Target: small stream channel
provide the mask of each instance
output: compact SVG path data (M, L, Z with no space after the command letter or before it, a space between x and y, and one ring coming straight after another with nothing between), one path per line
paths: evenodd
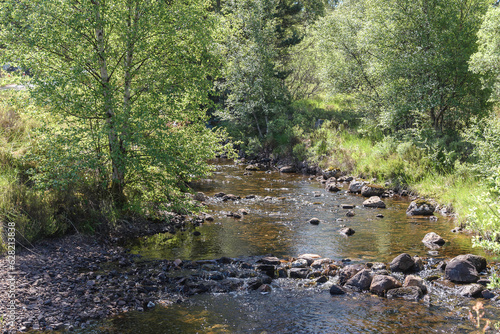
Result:
M143 259L176 259L189 260L216 259L224 256L234 258L268 255L284 258L294 257L304 253L311 253L336 260L350 259L352 263L389 262L396 256L404 252L438 261L461 254L473 253L487 257L490 262L496 260L472 248L469 236L452 233L453 221L440 215L437 220L409 218L404 214L410 199L398 196L384 199L387 209L372 209L361 206L364 199L359 195L347 194L347 183L344 190L337 193L326 192L321 184L308 176L259 171L244 176L244 167L225 160L215 161L216 170L212 177L194 185L194 190L203 192L210 197L206 211L216 219L212 222L206 222L196 229L202 235L196 236L190 231L139 238L128 245L132 252L141 255ZM278 279L273 281L271 293L263 294L256 291L244 291L231 293L195 295L181 302L143 312L130 312L104 321L89 329L84 333L469 333L475 329L467 314L477 300L456 296L446 296L438 289L431 290L428 298L419 302L389 300L366 293L351 293L341 296L330 296L327 285L309 285L307 280ZM432 231L438 233L448 242L433 253L420 242L425 234ZM500 322L500 314L497 301L485 301L485 318ZM225 202L212 196L221 191L239 196L242 200ZM249 214L240 219L227 217L226 212L246 209ZM347 237L338 233L341 224L355 229L354 236ZM354 204L355 217L348 217L339 204ZM318 226L306 222L313 217L323 220ZM251 199L244 199L249 195L256 195Z

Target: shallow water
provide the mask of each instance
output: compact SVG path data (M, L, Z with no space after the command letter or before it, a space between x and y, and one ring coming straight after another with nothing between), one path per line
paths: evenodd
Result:
M312 253L338 260L348 258L355 262L390 261L401 252L439 259L467 253L482 254L476 249L472 249L469 237L452 233L453 221L439 215L437 222L426 219L407 218L405 212L410 199L397 197L384 199L388 209L371 209L362 207L363 197L346 193L347 187L339 193L327 193L319 182L303 175L257 172L243 177L244 165L235 165L226 161L218 161L217 169L211 178L194 185L194 189L211 197L206 212L215 216L215 222L207 222L196 229L202 234L196 237L189 231L141 238L128 245L132 252L147 258L198 260L271 254L278 257L292 257L304 253ZM330 283L320 286L307 286L307 280L278 279L272 282L272 293L247 292L197 295L181 303L153 309L147 312L130 312L100 323L85 332L100 333L469 333L475 329L467 314L476 301L460 297L442 298L442 292L436 288L421 302L392 301L365 293L354 293L342 296L331 296L328 291ZM421 241L424 235L432 230L447 240L446 244L431 255ZM234 202L223 202L211 196L220 191L240 196L257 195L256 199L244 199ZM500 313L496 302L488 301L485 305L485 318L500 322ZM224 212L236 211L242 207L250 213L241 219L228 218ZM355 217L345 217L346 210L340 208L339 204L355 204ZM349 238L338 233L341 224L355 229L356 233ZM306 222L313 217L323 220L318 226ZM376 217L380 212L384 218Z

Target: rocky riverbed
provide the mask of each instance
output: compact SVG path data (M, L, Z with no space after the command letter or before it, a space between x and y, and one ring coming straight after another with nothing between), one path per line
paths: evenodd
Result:
M400 298L408 300L425 302L429 292L438 289L452 295L497 300L497 293L486 288L489 272L485 258L473 255L463 255L447 261L436 262L432 259L413 257L407 254L398 255L391 263L359 263L351 264L351 260L334 261L315 254L305 254L296 258L281 259L271 256L265 256L234 259L225 257L214 260L184 261L180 260L144 260L119 246L109 246L80 235L74 235L57 240L44 241L28 251L23 251L16 257L16 317L15 328L4 328L4 333L33 329L43 330L85 328L96 320L133 310L144 312L173 303L181 303L191 295L207 293L222 293L252 291L265 294L272 293L274 288L290 280L301 280L300 286L322 286L333 295L364 292L376 294L382 298ZM6 271L0 271L0 300L7 300ZM0 314L7 314L6 303L0 306ZM7 259L0 258L0 267L5 268Z

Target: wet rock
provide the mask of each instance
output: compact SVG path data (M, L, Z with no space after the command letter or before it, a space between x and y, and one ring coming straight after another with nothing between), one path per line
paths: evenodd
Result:
M267 284L262 284L257 290L258 292L263 293L270 293L272 290L271 286Z
M256 269L263 272L268 276L272 278L275 278L275 274L276 268L274 265L266 264L260 264L256 266Z
M382 208L386 208L386 206L384 202L377 196L373 196L363 202L363 206L367 207Z
M293 268L289 270L289 277L292 278L305 279L307 276L309 272L309 269L305 268Z
M322 284L327 282L328 281L328 277L326 276L320 276L315 282L318 284Z
M312 254L306 253L308 254L302 254L298 256L298 259L303 259L307 261L307 265L309 266L312 265L313 262L319 259L321 259L321 256L317 254Z
M245 196L245 199L254 199L257 197L254 195L249 195Z
M346 216L348 217L352 217L356 215L355 214L353 210L349 210L346 212Z
M226 194L223 192L218 192L220 193L216 193L214 196L214 197L219 198L221 198L225 196Z
M476 282L479 284L483 285L485 287L489 284L491 283L489 279L485 278L481 278Z
M414 256L413 259L415 264L414 265L410 270L410 271L417 272L424 270L424 264L422 258L418 257L419 256Z
M376 272L378 271L387 270L387 265L385 263L379 262L375 262L377 263L373 263L371 269Z
M415 286L420 288L423 294L426 294L427 292L427 288L425 284L425 282L421 277L413 275L408 275L407 277L406 275L403 285L403 287L406 287Z
M387 298L390 299L398 299L400 298L411 301L416 301L421 298L423 294L420 288L416 286L411 286L407 287L403 287L390 290L387 293Z
M449 262L446 266L445 273L445 278L453 282L460 283L474 283L478 281L479 277L478 273L475 266L469 261L462 258L456 257Z
M353 178L352 176L343 176L339 177L337 181L340 182L350 182L354 179Z
M331 295L341 295L345 294L345 292L342 288L337 285L332 285L329 290Z
M332 262L332 260L328 258L324 258L322 259L318 259L311 263L311 267L314 268L321 268L323 265L328 264Z
M461 296L468 297L472 297L474 298L481 297L481 292L485 289L483 285L477 284L469 284L471 285L467 285L460 288L459 293Z
M377 214L376 217L379 218L384 218L384 215L382 214Z
M227 194L222 197L223 202L224 201L230 201L228 200L235 201L241 199L241 198L242 197L231 194Z
M250 164L252 165L248 165L245 169L248 171L260 171L265 169L263 165L259 164Z
M318 225L320 222L321 221L317 218L312 218L307 222L313 225Z
M297 260L292 262L291 265L292 268L305 268L309 265L308 264L307 260L303 259L299 259Z
M431 203L429 201L421 200L414 200L416 201L412 201L406 211L407 216L414 216L419 215L428 216L433 215L434 209L435 211L435 206Z
M361 195L365 197L382 196L385 190L382 186L371 184L366 184L362 186L361 191Z
M202 192L198 192L193 196L194 200L201 202L208 200L208 196L207 196Z
M365 268L363 265L359 264L355 264L351 265L348 265L341 269L339 273L339 284L344 285L348 280L354 276L359 272Z
M337 168L328 168L322 172L323 177L326 179L332 178L337 178L341 176L341 170Z
M481 256L470 254L466 254L464 255L458 255L458 256L454 258L454 260L467 261L468 261L473 264L476 269L478 273L486 269L487 267L487 259Z
M279 171L282 173L295 173L296 171L296 170L295 166L294 166L288 165L290 166L285 166L280 168Z
M485 299L491 299L495 297L495 294L488 290L483 290L481 293L481 297Z
M346 228L342 228L339 232L342 234L347 235L345 236L350 236L354 234L355 232L352 228L348 227L344 227Z
M245 209L239 209L238 212L239 213L242 215L248 215L248 211Z
M342 204L339 206L343 209L354 209L355 206L352 204Z
M265 257L260 259L256 262L260 263L272 265L278 265L282 262L276 257Z
M415 262L413 258L408 254L406 253L402 253L392 260L390 264L390 268L392 272L407 272L413 269Z
M345 285L361 291L369 289L372 282L372 276L371 271L367 269L363 269L347 281Z
M205 216L205 220L208 221L214 221L214 217L210 215L206 214Z
M333 192L338 192L342 190L341 185L336 183L326 183L325 188L326 191Z
M441 246L445 244L445 240L440 236L434 232L428 232L424 237L422 241L428 248L434 249L435 246Z
M401 283L395 278L391 276L383 275L375 275L372 280L370 287L370 292L371 292L380 296L384 296L387 291L393 289L401 287Z
M361 193L361 190L362 188L366 183L367 182L354 180L349 184L349 192L352 193Z

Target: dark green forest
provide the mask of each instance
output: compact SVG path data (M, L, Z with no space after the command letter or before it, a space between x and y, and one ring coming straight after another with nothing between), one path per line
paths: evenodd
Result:
M377 179L378 183L409 190L452 207L459 217L456 221L474 231L476 245L500 253L500 124L498 102L500 95L500 9L490 0L357 0L345 1L309 0L247 0L233 1L171 0L1 0L0 5L0 62L18 68L15 72L3 66L0 85L24 84L25 90L0 90L0 221L15 221L20 243L76 231L94 233L131 219L154 219L163 209L180 213L197 211L188 183L210 174L209 160L219 156L251 160L270 159L276 163L319 165L321 169L338 168L347 174Z

